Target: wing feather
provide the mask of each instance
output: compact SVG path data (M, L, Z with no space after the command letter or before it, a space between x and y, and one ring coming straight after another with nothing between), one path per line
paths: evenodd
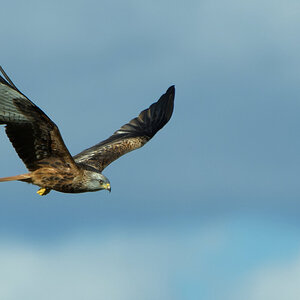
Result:
M37 169L40 161L51 157L51 159L58 159L63 162L67 163L75 168L77 168L73 159L65 145L57 127L46 114L17 89L1 67L0 70L5 79L0 75L0 124L6 124L6 133L19 156L30 171Z
M145 144L168 122L172 115L174 104L175 89L172 85L160 98L157 102L153 103L149 108L141 112L138 117L134 118L128 123L124 125L111 136L107 139L99 143L94 146L83 151L75 156L74 157L75 162L91 166L101 171L116 159L125 154L141 147Z

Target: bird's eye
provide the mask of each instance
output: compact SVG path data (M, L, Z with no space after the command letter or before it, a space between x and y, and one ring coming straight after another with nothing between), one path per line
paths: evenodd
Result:
M100 185L103 185L104 181L103 183L103 180L98 181L100 182Z

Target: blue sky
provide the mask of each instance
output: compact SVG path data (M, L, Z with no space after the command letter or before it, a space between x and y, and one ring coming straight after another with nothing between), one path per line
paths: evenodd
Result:
M101 192L77 195L68 195L53 192L42 198L36 194L36 187L22 183L2 183L0 194L1 299L63 299L192 299L284 299L297 299L300 273L299 202L299 174L300 54L299 18L300 4L296 1L165 1L115 1L12 1L4 3L1 10L1 64L21 91L46 112L59 127L66 144L73 155L105 138L159 98L171 84L176 86L175 110L171 121L146 146L123 157L107 168L104 173L111 181L113 193ZM1 147L0 176L16 175L26 170L1 129Z

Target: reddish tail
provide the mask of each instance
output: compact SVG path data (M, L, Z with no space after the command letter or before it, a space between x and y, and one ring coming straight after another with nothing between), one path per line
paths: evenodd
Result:
M15 175L17 176L6 177L0 178L0 182L10 181L14 181L16 180L20 181L31 182L31 177L30 173L26 173L28 174Z

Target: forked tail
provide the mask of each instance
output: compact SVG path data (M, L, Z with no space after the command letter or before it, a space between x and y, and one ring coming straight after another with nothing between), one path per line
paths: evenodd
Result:
M0 182L12 181L19 180L17 181L31 182L31 174L29 173L25 173L27 174L22 174L14 176L0 178Z

